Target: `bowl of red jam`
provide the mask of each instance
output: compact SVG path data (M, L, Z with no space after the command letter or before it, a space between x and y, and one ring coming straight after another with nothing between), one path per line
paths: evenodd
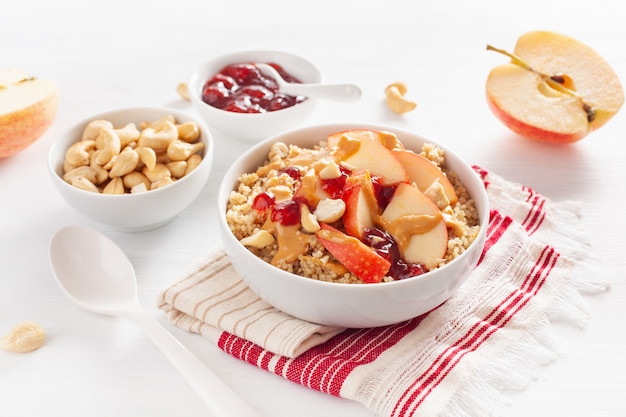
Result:
M199 66L192 74L187 85L191 101L198 112L215 132L216 136L224 136L240 140L257 141L297 127L309 117L316 104L316 99L303 96L293 96L282 93L274 79L266 75L255 66L256 63L268 64L274 67L286 81L296 83L320 83L322 79L321 72L313 63L299 56L286 52L265 50L236 52L212 58Z

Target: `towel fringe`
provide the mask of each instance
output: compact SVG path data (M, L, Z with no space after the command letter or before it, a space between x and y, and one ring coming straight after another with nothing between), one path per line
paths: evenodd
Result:
M587 252L585 262L577 260L568 278L568 283L554 300L552 307L542 315L521 339L515 342L495 356L488 366L476 370L473 378L462 387L450 401L440 417L487 417L500 415L511 404L505 393L522 391L533 381L541 376L544 367L558 359L558 350L553 335L552 327L557 322L567 323L582 328L590 318L590 313L582 296L598 294L609 290L610 272L600 264L599 259L591 257Z

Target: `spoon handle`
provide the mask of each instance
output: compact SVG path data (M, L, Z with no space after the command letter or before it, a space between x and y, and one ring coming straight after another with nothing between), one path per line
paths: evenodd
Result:
M210 409L214 417L258 417L258 414L221 380L202 362L188 350L169 332L159 323L140 308L124 312L124 316L132 321L143 329L145 333L171 362Z
M308 84L286 83L280 87L282 92L291 95L300 95L304 96L337 101L350 102L354 102L359 100L362 94L360 87L354 84Z

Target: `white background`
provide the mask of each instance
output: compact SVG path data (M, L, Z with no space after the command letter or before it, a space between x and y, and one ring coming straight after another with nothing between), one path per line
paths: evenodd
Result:
M486 106L484 86L489 69L507 58L485 50L486 43L511 50L518 36L528 30L545 29L566 33L596 48L626 82L626 26L614 0L580 1L385 1L319 0L311 3L280 0L76 1L6 0L0 13L0 67L20 67L39 77L55 80L60 86L60 108L53 125L39 141L13 158L0 160L0 333L5 333L18 321L33 320L44 326L49 338L42 349L25 355L0 351L0 416L207 416L206 407L155 347L128 321L88 313L75 306L56 286L49 267L47 254L50 237L65 224L85 224L96 228L115 240L130 257L138 276L140 303L263 416L327 416L364 417L372 415L362 405L309 390L229 357L203 339L174 329L156 307L157 293L176 278L189 263L218 243L214 201L221 176L234 158L250 145L216 134L216 158L212 176L200 197L172 223L151 232L126 234L95 225L72 210L54 190L45 168L48 147L77 121L103 111L126 106L170 106L194 113L189 104L180 100L174 89L201 61L223 52L251 49L276 49L297 53L319 64L327 82L357 82L365 92L358 104L322 102L306 124L338 122L377 123L412 130L454 149L471 163L481 165L509 179L529 185L554 200L584 200L586 224L595 250L615 276L610 292L586 299L593 318L584 329L556 323L553 331L559 356L524 392L511 394L507 417L619 417L626 415L626 333L622 322L626 307L623 200L626 110L585 140L570 146L550 146L518 138L497 121ZM383 104L383 88L397 79L406 82L419 108L401 117L392 113Z

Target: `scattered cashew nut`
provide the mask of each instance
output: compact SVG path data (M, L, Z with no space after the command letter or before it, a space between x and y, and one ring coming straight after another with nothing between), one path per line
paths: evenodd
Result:
M301 216L300 221L302 226L305 231L309 233L313 233L317 232L321 228L318 221L316 216L312 213L306 204L300 204L300 212Z
M35 350L42 346L45 340L46 334L43 328L35 322L30 321L26 321L18 324L7 334L0 339L0 348L13 352L20 352L18 353L29 352Z
M190 99L187 83L182 82L177 85L176 91L184 100L189 101Z
M326 223L332 223L340 219L343 215L345 211L346 206L344 201L340 199L325 198L325 199L320 200L313 214L316 216L317 220Z
M409 112L416 108L417 103L409 100L404 97L407 91L407 88L405 84L401 82L396 82L386 86L385 91L386 101L389 108L396 113L401 114Z
M241 243L245 246L259 248L259 249L270 245L274 243L274 237L267 231L261 229L251 235L240 240Z

